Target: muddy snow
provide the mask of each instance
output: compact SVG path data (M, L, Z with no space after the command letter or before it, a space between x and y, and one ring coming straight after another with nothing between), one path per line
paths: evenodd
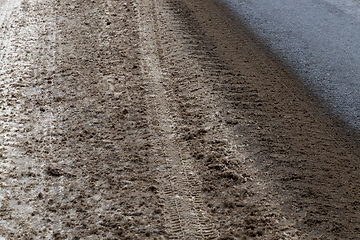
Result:
M0 201L0 239L358 239L360 235L360 179L358 142L348 128L331 116L325 114L322 106L279 61L270 54L243 24L236 22L224 7L211 0L98 0L23 0L4 3L1 8L0 55Z

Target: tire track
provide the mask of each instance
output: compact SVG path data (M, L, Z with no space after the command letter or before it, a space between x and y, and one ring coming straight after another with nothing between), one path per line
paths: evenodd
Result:
M197 168L196 181L201 180L198 193L202 196L202 203L206 208L211 217L216 234L213 238L227 238L250 236L259 239L274 239L278 238L289 239L296 238L297 231L292 220L284 218L278 196L272 190L272 184L259 170L253 158L254 152L248 151L245 140L239 138L234 129L234 125L245 126L251 121L241 112L236 112L224 97L224 93L221 89L221 82L236 78L240 87L247 87L247 77L239 72L234 72L225 65L214 50L215 46L211 39L205 37L191 11L182 1L158 1L153 7L148 5L147 9L155 8L154 26L148 30L155 40L151 48L158 58L159 63L148 63L144 66L156 66L161 69L158 80L162 93L161 99L166 99L164 110L170 118L172 143L184 154L190 163L188 171L193 171ZM251 99L259 97L249 90L243 93L250 105ZM158 91L152 91L154 99L158 99ZM168 152L158 149L165 157ZM179 220L178 224L187 225ZM160 120L158 126L164 124ZM177 183L175 177L171 181ZM168 175L174 176L169 170ZM166 150L170 148L165 144Z
M162 7L160 2L156 1L145 1L139 1L138 13L140 29L142 64L142 70L143 74L147 79L152 93L149 97L149 101L152 102L153 108L152 115L157 117L158 121L154 128L158 129L159 135L157 142L154 146L158 146L158 153L156 157L157 161L162 163L158 170L160 186L160 194L163 200L165 218L167 219L167 229L171 239L212 239L217 238L217 233L214 229L210 216L206 211L201 194L201 188L202 184L196 171L194 171L194 164L189 153L182 150L186 147L180 145L180 143L175 141L176 123L173 119L176 117L176 113L172 113L168 105L167 92L163 85L169 80L163 69L158 53L162 50L158 44L158 38L156 34L158 31L158 21L157 17L162 14L158 10Z
M184 32L193 36L199 43L196 49L190 47L188 52L184 51L183 56L190 56L192 51L202 48L209 52L210 60L198 61L202 66L208 66L207 62L215 62L220 64L204 72L207 80L189 78L186 72L191 72L194 65L190 65L185 72L181 65L188 61L176 62L177 75L174 86L179 88L176 97L183 101L192 97L187 92L195 91L200 92L194 85L202 85L210 90L217 103L223 106L218 122L222 119L225 124L218 125L229 129L233 137L218 138L219 134L211 130L188 141L198 162L209 168L204 171L200 171L207 198L213 207L211 213L222 236L226 233L233 238L276 239L341 238L357 238L358 232L357 210L355 201L358 197L358 163L356 154L357 144L343 134L344 130L325 116L314 101L283 67L272 58L265 55L263 49L256 46L256 38L252 38L245 28L231 17L226 9L222 10L217 1L197 1L167 0L172 9L173 15L181 24L180 34L173 36L174 42L181 40ZM205 127L204 116L208 111L209 101L205 104L200 100L209 99L198 94L192 105L185 103L182 112L188 120L191 135L198 129ZM227 149L228 143L222 141L222 145L208 141L215 139L235 139L239 151L247 155L243 162L240 158L230 158ZM225 175L227 166L236 173L245 177L249 174L253 180L233 181L230 174ZM259 174L253 174L245 168L254 165ZM199 139L207 143L200 145ZM214 150L214 154L206 149ZM213 56L220 58L212 60ZM178 97L182 92L184 97ZM182 76L187 75L187 79Z

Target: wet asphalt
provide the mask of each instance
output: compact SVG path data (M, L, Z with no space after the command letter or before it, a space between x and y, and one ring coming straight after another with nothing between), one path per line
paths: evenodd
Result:
M246 0L220 0L235 12L239 19L247 24L265 43L278 56L303 80L305 84L313 90L324 101L327 106L355 129L360 131L360 1L349 0Z

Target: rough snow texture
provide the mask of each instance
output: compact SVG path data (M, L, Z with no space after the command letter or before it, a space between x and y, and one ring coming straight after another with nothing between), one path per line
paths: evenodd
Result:
M3 22L0 41L1 59L0 63L1 179L0 236L6 239L267 239L335 238L356 239L359 235L359 194L358 149L350 138L341 133L342 129L317 111L314 105L290 76L255 44L249 33L231 24L223 9L210 1L103 0L97 1L84 0L42 1L22 1Z

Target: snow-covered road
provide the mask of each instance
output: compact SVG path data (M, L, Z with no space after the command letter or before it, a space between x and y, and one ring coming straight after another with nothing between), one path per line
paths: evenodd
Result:
M11 12L14 7L18 5L21 1L22 0L0 0L0 27L1 27L3 22L8 16Z

